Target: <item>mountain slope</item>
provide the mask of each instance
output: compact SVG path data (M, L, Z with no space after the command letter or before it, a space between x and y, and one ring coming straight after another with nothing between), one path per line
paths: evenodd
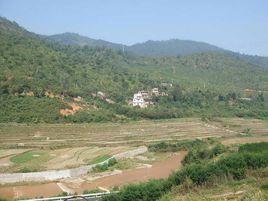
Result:
M259 114L266 115L266 110L263 105L264 99L262 94L258 94L259 90L267 91L268 81L268 71L257 66L252 65L230 54L216 52L200 53L179 57L144 57L126 54L104 47L92 48L88 46L81 47L77 46L66 46L48 42L37 35L29 32L11 22L3 20L0 30L0 103L0 122L83 122L121 120L127 118L170 118L188 116L197 116L214 113L215 109L220 111L216 115L231 116L239 114L255 116ZM132 98L134 93L140 90L149 90L157 86L169 96L153 98L155 104L146 109L142 110L128 106L127 102ZM247 88L255 92L250 95L253 101L246 104L234 98L235 103L229 106L230 92L238 94L230 97L240 97L240 91ZM100 91L115 104L95 95ZM171 88L161 87L162 82L174 84ZM62 109L74 115L65 116L59 113ZM220 99L228 102L224 105L218 99L219 95L224 97ZM82 101L77 103L73 98L82 97Z
M249 88L257 90L268 90L268 70L253 65L229 54L214 52L209 52L205 53L198 53L191 55L180 57L157 58L147 59L146 64L142 63L137 64L132 70L139 70L143 72L146 72L151 75L156 79L172 80L179 83L187 88L191 87L211 89L221 91L241 90L244 89Z
M143 56L171 56L186 55L200 52L219 51L223 51L223 49L217 47L206 43L187 40L171 39L173 40L159 41L149 41L142 43L138 43L130 46L124 45L125 50L133 54ZM104 47L116 49L123 49L122 44L112 43L107 41L101 40L91 39L91 38L74 33L64 33L48 36L41 36L44 38L52 42L56 42L61 44L68 45L83 46L87 45L93 47Z
M133 46L128 47L128 51L132 52L139 55L146 56L179 56L187 55L195 53L204 52L218 51L219 52L223 51L223 49L217 47L206 43L193 41L186 40L170 39L172 40L160 41L148 41L144 43L140 43L132 45Z
M159 56L182 56L189 55L197 53L212 52L223 52L227 54L230 54L247 62L261 67L268 68L268 57L265 57L249 55L232 52L207 43L188 40L183 40L175 39L159 41L153 41L151 40L143 43L139 43L129 46L110 42L102 40L91 39L91 38L74 33L65 33L61 34L47 36L40 36L51 42L54 42L65 45L80 46L101 47L110 48L118 50L123 50L128 53L140 56L148 56L152 57Z
M88 37L79 35L80 34L75 33L71 33L67 32L67 33L58 34L49 36L41 36L44 38L52 42L56 42L64 45L68 45L83 46L81 47L88 45L86 46L95 47L103 47L117 49L123 48L121 44L112 43L104 40L100 40L92 39Z
M254 65L259 65L257 66L263 67L268 69L268 57L259 56L255 55L256 56L251 55L239 54L235 55L242 59Z

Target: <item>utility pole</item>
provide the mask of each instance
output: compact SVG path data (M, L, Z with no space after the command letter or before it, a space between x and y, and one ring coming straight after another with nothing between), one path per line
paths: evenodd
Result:
M125 48L123 44L122 47L123 54L125 54Z

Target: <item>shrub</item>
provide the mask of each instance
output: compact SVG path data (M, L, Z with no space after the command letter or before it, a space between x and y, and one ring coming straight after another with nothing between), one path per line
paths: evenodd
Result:
M266 152L262 153L237 153L233 153L228 156L220 158L217 162L201 163L191 163L186 165L182 170L171 175L169 179L173 184L178 185L184 182L186 178L190 178L195 184L201 184L205 182L211 181L217 177L230 176L236 179L240 179L244 178L247 169L253 169L264 168L268 166L268 156Z
M117 162L118 161L114 158L112 158L108 160L108 166L110 167L116 164Z
M259 152L268 152L268 142L262 142L258 143L252 143L243 145L239 147L239 152L256 152L254 153Z
M110 166L111 167L114 166L117 162L118 161L114 158L109 159L107 162L102 163L104 164L99 164L94 167L93 170L93 171L98 172L102 172L108 170Z
M190 149L200 147L206 144L204 141L196 139L197 140L187 141L181 141L176 143L172 143L162 142L150 145L149 146L149 151L154 152L174 152L179 151L185 149Z
M95 193L99 193L104 192L99 189L93 189L91 190L85 190L84 189L83 194L90 194Z
M224 145L220 144L217 144L216 146L211 149L209 149L206 147L202 147L192 148L186 156L182 162L185 166L185 164L196 163L200 163L204 160L207 160L217 156L223 153L227 150Z

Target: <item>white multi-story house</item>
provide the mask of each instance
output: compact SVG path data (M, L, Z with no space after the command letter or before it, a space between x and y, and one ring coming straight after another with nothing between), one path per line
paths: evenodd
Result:
M145 101L141 92L137 92L139 93L134 94L133 101L132 102L133 106L146 107L147 106Z
M168 94L164 92L160 92L159 89L160 88L153 88L152 90L146 91L142 90L137 93L134 94L132 101L129 101L128 104L134 106L138 106L142 108L144 108L150 105L153 105L152 99L153 95L156 96L167 96Z

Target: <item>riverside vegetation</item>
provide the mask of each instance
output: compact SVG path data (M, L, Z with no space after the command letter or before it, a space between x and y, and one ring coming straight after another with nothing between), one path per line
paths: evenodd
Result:
M216 186L220 183L226 183L239 180L243 182L250 175L255 175L256 180L261 175L267 175L268 159L268 143L258 143L246 144L239 147L237 151L227 148L222 145L203 141L194 141L190 144L195 145L189 148L189 152L184 161L184 167L180 170L171 175L168 179L162 180L152 180L146 183L128 185L128 186L122 188L119 193L103 198L102 201L128 201L141 200L145 201L162 200L173 200L177 198L167 194L177 188L181 189L186 188L185 190L202 188L202 186ZM259 184L261 191L261 199L265 200L268 196L267 189L265 184ZM157 148L152 151L158 151L159 146L160 145L156 145ZM167 146L173 147L174 144L167 144ZM184 142L181 147L185 148ZM160 148L161 152L164 149ZM182 195L176 195L179 197Z

